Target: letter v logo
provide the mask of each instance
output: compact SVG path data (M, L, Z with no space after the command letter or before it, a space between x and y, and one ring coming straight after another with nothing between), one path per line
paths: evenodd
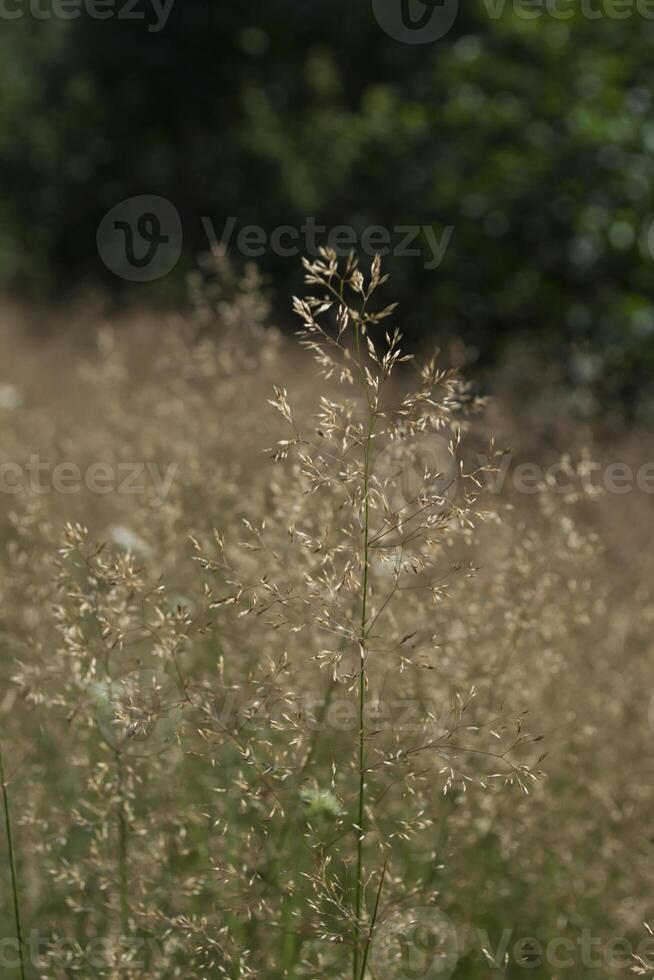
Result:
M372 6L375 18L384 31L392 38L403 43L414 44L431 43L444 37L452 29L458 14L459 0L404 0L373 0Z

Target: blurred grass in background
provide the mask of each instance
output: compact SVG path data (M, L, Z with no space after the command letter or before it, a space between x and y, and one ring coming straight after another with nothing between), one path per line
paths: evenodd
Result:
M173 976L349 979L350 921L321 884L337 885L341 859L352 861L351 817L356 781L354 734L346 722L316 725L305 705L351 704L352 689L315 662L338 643L315 622L300 631L278 629L273 611L239 617L228 602L206 612L208 586L221 598L234 592L233 574L198 565L190 536L217 556L212 528L224 533L237 569L269 586L268 563L295 582L326 566L320 546L287 553L306 530L340 538L344 516L340 495L308 494L293 460L276 466L262 451L289 431L265 400L282 378L303 431L318 425L315 365L267 325L267 305L250 282L229 302L197 304L184 323L132 318L112 328L84 320L91 342L84 356L56 335L35 348L3 311L0 350L6 379L0 421L4 457L26 468L33 453L51 465L66 460L85 472L100 460L114 471L138 459L177 469L163 502L147 479L141 492L77 493L41 492L5 493L0 520L0 716L13 808L25 934L43 937L41 977L168 980ZM457 928L459 961L452 980L532 977L625 977L632 960L611 953L616 936L636 950L653 915L651 877L654 841L650 832L652 745L651 641L654 606L651 548L643 529L651 525L651 494L558 494L543 483L535 494L517 492L509 478L501 494L483 493L488 520L474 532L457 532L440 557L449 597L435 604L410 585L371 658L371 691L448 716L450 695L466 704L466 743L483 752L460 763L469 782L458 779L444 797L448 770L439 754L419 755L420 774L370 769L379 826L395 834L382 905L382 927L395 910L435 902ZM176 660L195 703L180 697L173 715L180 744L158 742L144 755L116 752L104 701L98 716L98 688L155 665L173 679ZM578 459L580 429L516 402L500 377L498 402L465 434L463 451L470 465L491 434L524 459L547 466L557 459L555 442ZM485 753L511 741L518 714L526 731L545 736L541 745L525 746L525 762L545 751L545 778L524 794L517 785L485 790L472 777L487 773ZM383 673L396 631L436 668ZM646 459L647 440L589 447L593 460ZM0 878L0 937L14 936L5 850ZM567 961L522 962L516 945L532 936ZM265 520L268 549L246 549L244 520L256 528ZM120 960L128 939L151 942L145 963ZM85 951L100 938L107 946L106 963L92 970ZM504 941L511 962L492 969L481 948L500 949ZM389 590L389 575L373 564L375 603ZM447 574L455 557L479 569L472 577ZM397 733L379 730L373 743L389 752ZM373 872L381 864L375 835L365 857ZM377 980L410 976L395 967L370 973ZM63 963L55 939L66 940L74 967ZM594 940L592 963L579 945L585 935ZM66 521L85 523L89 535L64 527ZM400 744L420 744L421 736L410 732ZM19 977L2 960L3 977ZM335 399L336 384L321 389Z

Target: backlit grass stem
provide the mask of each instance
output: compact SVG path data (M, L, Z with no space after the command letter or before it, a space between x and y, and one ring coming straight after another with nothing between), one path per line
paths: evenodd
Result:
M5 777L1 742L0 745L0 780L2 791L8 849L15 921L16 937L18 943L21 980L26 980L24 956L24 946L21 922L17 868L13 840L7 785Z

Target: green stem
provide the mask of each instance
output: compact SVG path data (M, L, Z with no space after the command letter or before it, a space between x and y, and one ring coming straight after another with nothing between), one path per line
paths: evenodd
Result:
M384 883L387 868L388 858L386 858L380 875L380 879L373 913L365 944L362 967L359 980L364 980L368 957L377 919L381 895Z
M123 760L120 754L117 759L118 773L118 790L119 794L118 813L119 861L120 916L123 937L129 936L129 913L128 890L129 881L128 868L128 830L127 817L125 805Z
M10 865L14 910L16 934L19 950L21 980L25 980L24 946L21 923L18 887L18 880L13 840L7 788L4 771L1 744L0 747L0 779L2 790Z
M369 559L369 489L371 440L374 421L374 413L370 412L368 430L365 446L364 473L364 522L362 600L360 636L359 698L359 780L357 829L357 858L355 904L355 927L353 969L353 980L358 980L359 950L363 889L363 854L365 803L365 744L364 721L365 699L365 651L368 587Z

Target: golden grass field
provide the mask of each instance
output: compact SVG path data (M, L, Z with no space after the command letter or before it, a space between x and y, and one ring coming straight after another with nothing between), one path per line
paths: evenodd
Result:
M35 337L22 311L6 306L0 319L1 564L0 734L16 874L14 889L6 835L1 835L0 976L21 977L13 897L21 910L23 977L180 978L510 978L619 977L654 966L654 946L644 923L653 918L651 802L654 782L652 483L646 468L652 435L615 422L601 429L576 420L532 365L534 384L511 359L486 380L494 395L489 403L444 367L402 363L391 331L403 321L401 308L382 321L366 318L392 301L392 282L369 285L328 257L308 271L307 293L334 301L329 310L298 304L301 343L274 330L255 275L208 292L194 284L192 312L178 317L144 315L74 323ZM501 493L488 488L506 461L505 446L512 450ZM545 474L565 454L556 479L572 488L560 493ZM632 467L632 489L622 471L606 471L616 461Z

